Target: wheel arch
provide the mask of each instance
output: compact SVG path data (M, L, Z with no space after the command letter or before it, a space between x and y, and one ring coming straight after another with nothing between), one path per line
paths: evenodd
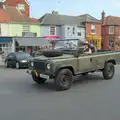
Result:
M113 63L115 66L117 64L114 58L112 58L107 60L106 59L105 63Z
M56 67L55 71L55 75L57 75L60 70L64 69L68 69L73 73L71 74L75 75L75 73L74 69L72 65L66 65L68 66L62 65L60 65Z

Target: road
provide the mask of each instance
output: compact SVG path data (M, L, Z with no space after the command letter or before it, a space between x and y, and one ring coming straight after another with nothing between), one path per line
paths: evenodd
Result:
M38 85L32 81L31 77L30 76L26 74L26 70L21 70L0 68L0 120L120 120L120 70L120 66L116 66L116 73L113 79L111 80L103 80L101 73L95 73L85 77L78 76L74 78L75 81L71 89L67 91L59 92L55 91L53 86L53 82L49 80L46 84L42 85Z

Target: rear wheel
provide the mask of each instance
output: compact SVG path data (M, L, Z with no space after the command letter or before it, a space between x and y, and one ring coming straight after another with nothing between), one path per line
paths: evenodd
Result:
M32 77L33 81L39 84L44 84L46 80L46 79L38 77L33 74L32 73Z
M106 62L103 70L104 71L102 71L104 79L105 79L109 80L113 78L115 72L115 68L113 63L109 62L107 64Z
M57 90L61 90L61 91L70 89L72 84L72 72L68 69L64 69L60 70L57 74L55 78L55 86Z

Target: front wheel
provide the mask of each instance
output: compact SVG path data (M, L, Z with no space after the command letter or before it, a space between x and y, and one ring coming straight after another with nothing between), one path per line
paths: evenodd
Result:
M115 72L115 68L113 63L109 62L107 64L106 62L103 70L104 71L102 71L104 79L109 80L113 78Z
M38 77L33 74L32 77L33 81L39 84L44 84L46 80L46 79Z
M5 66L7 69L8 65L8 62L6 60L5 62Z
M16 68L19 69L20 69L20 65L17 61L16 63Z
M57 74L55 78L55 82L54 80L55 84L56 90L61 90L61 91L70 89L72 84L72 72L68 69L61 69Z

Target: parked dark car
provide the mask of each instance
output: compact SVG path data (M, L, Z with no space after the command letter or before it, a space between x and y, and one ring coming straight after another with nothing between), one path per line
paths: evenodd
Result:
M16 52L8 54L5 60L5 67L14 67L18 69L21 68L27 68L29 65L29 61L33 59L33 57L27 53L25 52Z

